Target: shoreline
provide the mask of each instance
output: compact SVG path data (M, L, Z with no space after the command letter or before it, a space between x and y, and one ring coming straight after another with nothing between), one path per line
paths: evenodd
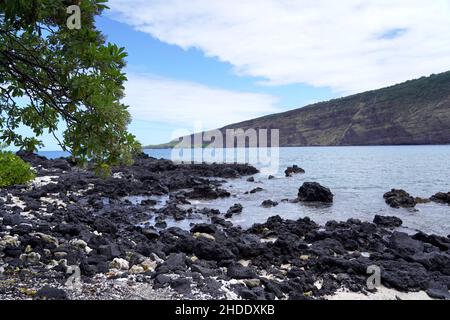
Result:
M278 148L323 148L346 147L397 147L420 146L450 146L450 142L446 144L397 144L399 145L391 144L373 144L363 145L298 145L282 146L278 146ZM190 148L177 148L169 146L157 147L159 146L153 146L149 145L151 146L146 146L142 147L142 150L153 150L176 149L207 149L209 146L204 146L200 148L199 146L195 146ZM227 149L227 147L219 148L220 149ZM247 149L249 147L241 147ZM50 152L56 152L54 151L47 151ZM232 148L237 148L233 146Z
M346 297L354 299L373 292L367 289L367 267L373 265L381 267L381 284L392 290L404 292L425 292L432 298L449 298L450 274L450 238L419 233L411 236L395 231L395 226L383 225L351 219L345 222L330 221L321 227L307 217L294 221L273 217L246 230L232 224L224 217L225 213L207 209L197 212L182 209L180 205L196 199L229 197L229 192L221 187L226 180L255 174L257 170L251 166L233 164L211 165L176 165L168 160L158 160L144 155L138 158L133 166L115 168L112 176L103 180L89 172L72 166L64 159L49 160L35 155L21 154L38 170L38 178L30 185L0 189L0 299L213 299L322 299L342 296L342 288L354 292ZM66 286L68 266L79 266L82 285L81 289L70 289ZM187 221L200 216L206 222L190 226L189 230L166 226L169 220ZM167 195L169 200L160 207L150 198L133 205L126 197L142 195L146 197ZM151 218L156 222L157 227L147 223ZM384 289L380 289L382 297L386 297Z

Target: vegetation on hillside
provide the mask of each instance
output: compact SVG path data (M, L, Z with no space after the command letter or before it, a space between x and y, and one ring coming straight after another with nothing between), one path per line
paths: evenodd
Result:
M222 131L231 128L268 128L280 129L280 146L322 146L345 145L388 145L411 144L450 144L450 71L439 74L408 81L394 86L319 103L282 113L270 115L223 127Z

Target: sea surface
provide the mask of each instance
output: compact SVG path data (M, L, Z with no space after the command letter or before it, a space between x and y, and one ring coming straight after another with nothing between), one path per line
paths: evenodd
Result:
M450 206L433 203L416 205L416 209L392 209L384 202L383 194L393 188L404 189L413 196L427 198L438 192L450 192L450 146L380 146L280 148L277 158L275 171L269 171L277 178L268 180L267 164L249 158L244 160L266 171L255 175L255 182L247 182L247 177L229 180L224 186L233 196L225 199L192 202L198 208L206 207L218 209L224 212L235 203L241 203L244 208L242 214L235 215L230 221L243 227L248 227L257 222L265 222L270 216L279 215L284 218L295 219L307 216L318 223L322 224L330 220L344 221L350 218L372 221L375 214L397 216L403 220L406 232L412 232L416 230L443 235L450 235ZM331 189L334 194L334 202L330 205L318 205L282 202L283 199L296 199L299 187L305 182L317 182ZM153 149L144 151L152 157L171 159L173 150L165 149ZM305 170L306 174L299 174L289 178L284 177L284 170L295 163ZM267 209L260 206L263 201L268 199L279 202L278 206ZM50 158L65 156L60 152L40 152ZM254 194L243 194L257 186L265 190ZM226 160L234 162L233 156Z

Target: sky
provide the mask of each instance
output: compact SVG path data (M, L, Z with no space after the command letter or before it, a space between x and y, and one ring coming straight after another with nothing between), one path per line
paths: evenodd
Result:
M268 114L285 111L321 101L391 85L419 77L450 70L450 0L213 0L109 0L110 9L97 19L97 27L107 36L107 40L126 48L128 54L126 71L127 79L124 102L129 105L133 121L129 129L144 145L162 143L188 132L211 129ZM45 138L46 150L56 150L56 143L50 138Z

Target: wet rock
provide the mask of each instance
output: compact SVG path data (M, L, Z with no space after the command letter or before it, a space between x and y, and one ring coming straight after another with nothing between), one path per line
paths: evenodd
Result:
M310 202L320 202L329 203L333 202L333 195L330 190L330 189L322 186L316 182L305 182L300 188L298 193L298 197L299 201Z
M191 199L211 199L209 200L227 197L231 196L229 195L231 194L227 191L210 185L203 185L201 186L197 186L193 188L193 191L189 192L188 192L186 196Z
M385 200L386 203L390 206L394 208L401 208L399 207L407 208L411 208L415 207L417 203L414 197L410 196L410 194L403 190L393 189L391 191L384 194L383 196Z
M262 202L261 206L265 208L267 208L274 207L278 205L278 202L273 201L269 199L270 200L266 200Z
M187 211L181 208L174 203L172 203L157 211L157 213L172 217L177 221L180 221L186 219L187 213Z
M157 204L157 201L152 199L145 199L147 200L142 200L140 204L140 205L145 206L153 206Z
M200 213L209 217L211 217L216 216L221 214L221 213L218 209L202 208L202 209L198 211Z
M255 181L254 177L249 177L247 180L247 182L255 182Z
M393 216L384 216L376 215L374 218L373 222L378 225L384 227L393 228L400 227L402 224L403 223L401 219Z
M260 187L257 187L248 192L251 194L254 194L258 192L262 192L264 189Z
M237 203L230 207L227 212L226 215L227 218L231 217L233 214L237 214L242 213L243 209L243 206L241 204Z
M211 219L211 223L219 225L224 227L227 228L231 227L233 224L230 222L225 220L225 219L218 217L212 217Z
M446 193L440 192L431 197L430 200L434 201L435 202L446 204L450 204L450 192Z
M417 204L424 204L429 203L432 201L429 199L419 197L415 197L415 200Z
M269 175L268 177L268 181L269 180L275 179L275 176L271 175Z
M166 222L162 220L159 220L155 222L155 227L160 229L164 229L167 228L167 224Z
M305 170L301 168L296 165L291 166L293 167L288 167L284 172L286 177L290 177L294 175L294 174L298 174L305 173Z

